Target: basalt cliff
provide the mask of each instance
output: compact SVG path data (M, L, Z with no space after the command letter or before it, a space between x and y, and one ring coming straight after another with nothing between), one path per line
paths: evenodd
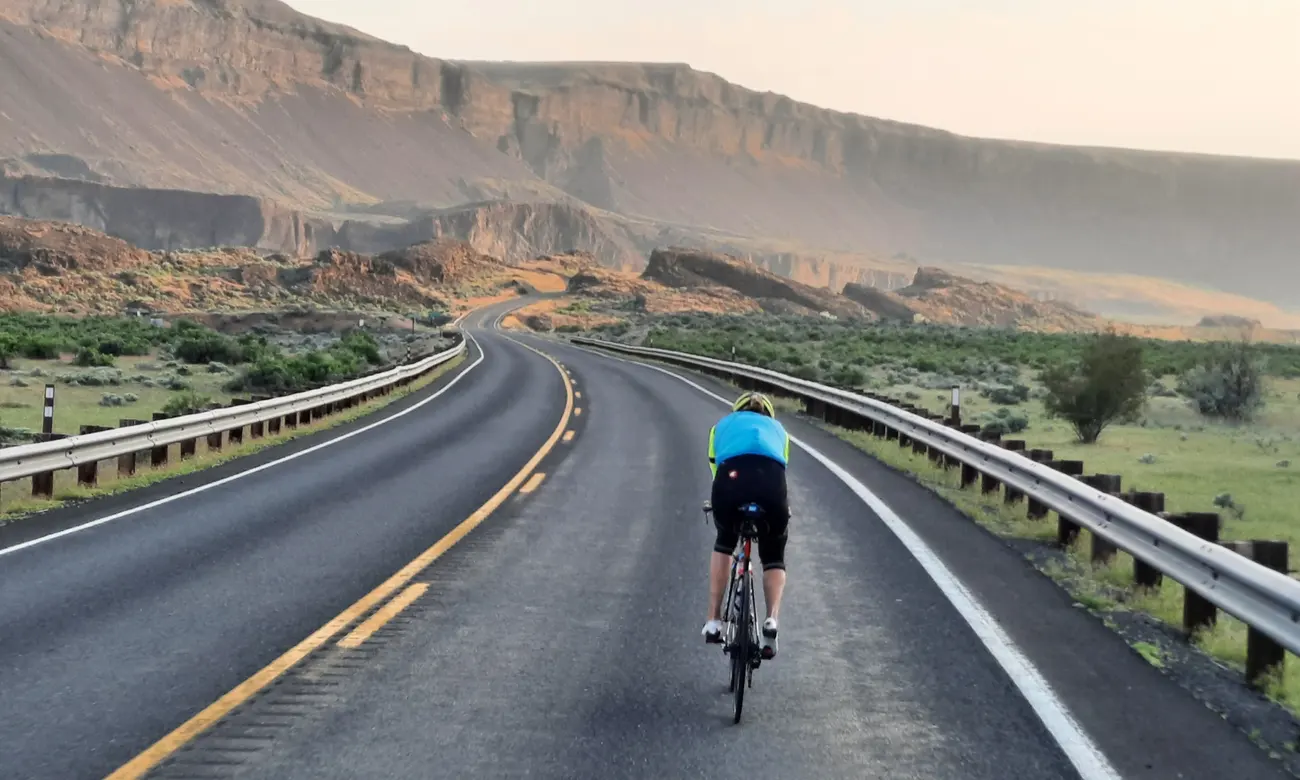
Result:
M682 65L595 63L536 65L442 61L303 14L272 0L0 0L0 212L80 222L154 249L233 244L310 255L330 246L372 252L448 235L509 257L583 249L611 266L642 269L652 249L670 244L729 252L802 282L839 289L849 282L887 289L906 287L920 264L959 268L1002 281L1021 273L1031 291L1095 309L1149 310L1188 318L1229 313L1275 321L1300 304L1300 163L1052 146L973 139L927 128L830 111L738 86ZM1160 277L1242 296L1189 306L1145 298L1141 283L1127 287L1122 300L1091 292L1088 274ZM1086 275L1068 284L1042 276L1042 269Z

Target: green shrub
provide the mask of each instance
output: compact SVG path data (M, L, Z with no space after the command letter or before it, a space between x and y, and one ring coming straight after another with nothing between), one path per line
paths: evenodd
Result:
M7 369L11 368L11 361L16 355L18 351L18 344L16 339L8 334L0 333L0 369Z
M1190 399L1194 407L1204 416L1236 421L1250 420L1265 403L1264 373L1267 365L1245 342L1231 345L1220 345L1198 365L1182 375L1179 380L1179 392Z
M1016 405L1028 401L1030 396L1030 388L1024 384L1016 383L1009 386L996 386L986 389L983 394L994 404L1009 406Z
M74 364L83 367L99 367L112 366L114 362L113 356L101 352L94 348L82 347L77 352L74 358Z
M192 332L182 337L173 347L173 352L178 359L190 364L205 364L213 362L239 363L243 361L243 354L240 344L233 339L212 331Z
M1023 432L1029 427L1030 420L1026 414L1004 407L993 413L987 413L979 418L984 430L1005 435Z
M1143 345L1138 339L1109 331L1093 337L1086 343L1079 358L1073 362L1060 364L1043 372L1041 380L1047 391L1045 405L1048 415L1064 419L1072 425L1079 440L1084 443L1094 443L1106 427L1112 423L1136 418L1145 404L1149 380L1144 367Z
M60 354L59 344L54 339L44 336L29 336L18 341L17 350L22 357L29 359L43 359L48 360L57 359Z
M169 416L178 416L200 412L210 403L211 399L192 390L184 390L172 396L160 411Z

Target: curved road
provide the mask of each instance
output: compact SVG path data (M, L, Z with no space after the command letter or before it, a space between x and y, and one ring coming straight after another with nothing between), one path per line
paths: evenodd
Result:
M1202 778L1287 776L1242 736L1155 671L1008 549L925 491L807 424L789 419L791 432L835 465L829 467L801 448L792 453L790 577L779 658L757 670L742 725L731 726L724 656L699 638L711 530L698 508L708 486L703 437L725 407L703 391L732 392L695 376L695 387L670 373L531 337L517 337L561 360L577 390L571 434L536 467L540 474L416 578L415 601L356 649L331 644L157 768L152 776L270 778L545 777ZM552 363L489 328L504 306L470 318L484 359L441 396L390 423L225 485L0 558L0 777L101 778L293 646L450 531L513 477L550 435L565 408L565 386ZM178 489L165 485L32 523L28 536L86 520ZM944 562L963 586L941 587L916 557L918 548ZM975 629L997 624L1021 660L992 651ZM987 624L969 622L950 599L969 593L987 608ZM336 431L256 456L266 462L338 435ZM1038 674L1056 694L1030 706ZM257 462L245 460L195 479L208 482ZM437 393L451 378L382 414L381 418ZM1093 757L1061 736L1089 739L1101 753ZM853 481L892 508L865 503Z
M549 361L499 336L482 333L454 388L408 414L336 444L204 492L7 555L0 550L0 777L69 779L104 776L331 619L465 519L514 475L554 428L565 403L561 376ZM192 476L0 530L0 548L64 526L70 526L268 462L376 421L374 416ZM447 385L459 372L379 413L380 420L411 406Z

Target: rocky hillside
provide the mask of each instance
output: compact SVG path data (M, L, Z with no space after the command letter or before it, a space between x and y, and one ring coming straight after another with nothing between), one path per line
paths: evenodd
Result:
M0 310L114 314L133 308L167 312L222 312L301 308L394 309L405 312L411 308L448 310L467 300L508 293L511 281L528 275L459 241L443 239L375 255L328 249L307 260L274 254L265 256L244 248L180 252L148 252L81 226L0 217Z
M0 210L35 218L71 219L159 249L230 243L311 255L331 245L368 253L439 236L480 235L474 245L500 254L587 249L611 266L641 264L650 247L674 243L750 256L773 271L836 287L848 282L901 287L918 265L975 263L1167 277L1300 307L1300 163L1062 147L970 139L935 130L820 109L778 95L754 92L682 65L449 63L310 17L270 0L0 0L0 69L25 76L0 81ZM523 220L504 206L468 205L496 202L565 204ZM54 198L29 177L65 180ZM209 193L243 197L214 207ZM143 187L193 194L123 193Z
M850 283L841 293L887 319L917 322L923 321L954 325L988 327L1026 327L1041 331L1076 331L1097 330L1105 325L1105 321L1066 303L1054 301L1039 301L1019 291L1000 285L976 282L936 268L919 268L911 285L893 292Z

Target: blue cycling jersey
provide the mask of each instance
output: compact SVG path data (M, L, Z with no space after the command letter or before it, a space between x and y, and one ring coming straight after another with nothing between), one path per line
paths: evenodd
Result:
M788 465L789 447L789 436L781 424L774 419L753 411L738 411L724 417L711 429L709 451L711 468L716 474L716 465L741 455L758 455L768 457L784 465Z

